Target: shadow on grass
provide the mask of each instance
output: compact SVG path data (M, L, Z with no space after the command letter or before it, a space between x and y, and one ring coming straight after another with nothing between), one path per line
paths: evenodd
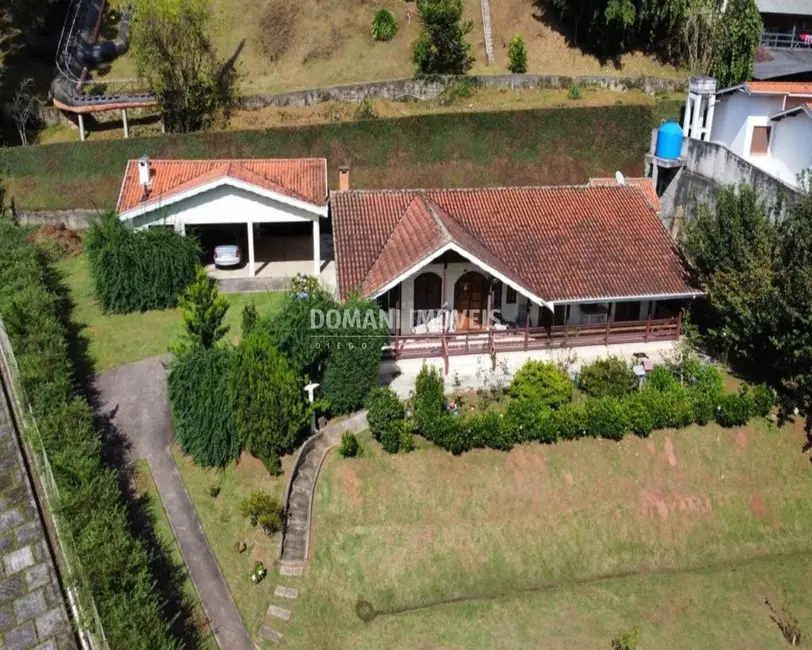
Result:
M132 470L128 457L129 443L113 423L114 412L101 413L99 395L94 386L94 363L88 351L89 340L82 332L84 325L71 319L74 305L62 275L43 259L43 281L59 300L58 310L62 324L65 329L69 356L73 364L73 373L77 386L96 412L96 426L102 442L102 459L106 466L116 471L122 496L129 518L131 530L141 541L150 559L150 569L162 599L164 618L172 624L173 635L182 642L182 647L192 650L203 646L202 640L207 626L201 628L195 623L194 598L184 592L183 585L186 578L185 565L174 560L168 544L157 537L155 516L150 498L136 493Z

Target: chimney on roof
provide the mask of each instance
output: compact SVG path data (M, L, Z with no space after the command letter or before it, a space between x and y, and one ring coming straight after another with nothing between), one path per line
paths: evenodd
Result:
M145 153L138 161L138 166L139 182L142 187L143 193L143 199L146 199L149 195L151 183L151 178L150 161L149 157Z
M339 167L339 191L348 191L350 188L350 170L349 165L345 164Z

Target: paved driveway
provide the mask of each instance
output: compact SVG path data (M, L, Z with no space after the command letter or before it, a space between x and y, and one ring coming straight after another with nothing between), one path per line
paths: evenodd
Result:
M110 418L113 425L129 444L128 460L146 459L153 475L160 497L193 582L220 648L224 650L253 650L253 645L206 538L169 449L174 436L173 423L166 390L166 364L169 357L158 357L119 367L96 377L95 387L98 394L101 414Z

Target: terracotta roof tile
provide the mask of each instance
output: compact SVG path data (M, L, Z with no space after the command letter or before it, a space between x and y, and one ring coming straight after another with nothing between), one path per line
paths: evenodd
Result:
M626 177L626 183L630 186L642 190L648 201L655 211L659 213L661 210L661 205L652 179L647 177ZM590 178L587 184L589 186L618 186L616 178Z
M790 95L794 94L807 95L812 95L812 83L808 82L790 82L768 81L747 81L745 86L749 92L771 94L785 94Z
M119 213L144 205L159 202L180 193L225 177L237 179L314 205L325 206L327 201L326 159L249 159L245 160L150 160L152 183L148 197L144 200L142 187L139 182L137 160L130 160L127 165L118 205Z
M424 259L429 259L441 246L438 242L451 240L522 287L547 301L557 301L629 296L695 293L675 246L643 192L632 186L580 186L574 187L501 188L446 190L393 190L337 192L330 195L339 290L343 298L356 287L369 296Z

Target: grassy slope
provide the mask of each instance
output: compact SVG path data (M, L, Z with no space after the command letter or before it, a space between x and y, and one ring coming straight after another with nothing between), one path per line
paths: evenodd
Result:
M178 585L187 601L192 604L194 623L200 632L201 637L197 646L198 650L217 650L218 647L201 606L198 595L183 562L183 558L161 501L150 470L146 460L138 460L133 465L133 477L136 493L139 498L145 499L153 521L153 532L158 541L167 552L172 563L176 566L181 567L182 584Z
M657 433L648 440L628 439L619 444L601 440L585 440L551 446L525 445L508 454L483 449L455 458L429 445L408 456L387 456L367 438L364 458L345 461L331 454L322 471L316 496L314 551L290 624L284 629L290 647L414 648L539 647L607 647L610 635L639 622L646 647L781 648L780 636L763 604L765 598L788 603L807 630L812 623L812 598L805 587L812 578L812 484L808 459L799 452L803 436L802 425L776 430L757 422L740 430L724 430L714 425ZM425 610L385 616L365 625L353 615L356 599L365 598L383 612L425 606ZM457 598L465 602L437 605Z
M618 106L436 115L257 131L224 132L127 140L75 143L0 150L0 170L18 208L41 209L115 207L126 161L145 153L155 157L199 158L210 157L326 157L331 173L344 161L352 164L354 187L415 187L583 183L589 176L613 174L616 169L635 175L641 172L643 157L650 140L650 129L663 117L678 114L679 104L665 101L657 106Z
M96 373L120 365L166 353L169 345L179 337L182 331L182 321L179 309L153 311L121 315L106 315L101 312L95 298L86 256L81 255L58 262L57 268L63 273L74 303L73 318L89 341L89 354L94 361ZM229 294L230 308L225 319L231 328L227 336L231 338L239 335L242 307L254 300L260 313L266 314L277 308L281 300L281 294L277 293Z

